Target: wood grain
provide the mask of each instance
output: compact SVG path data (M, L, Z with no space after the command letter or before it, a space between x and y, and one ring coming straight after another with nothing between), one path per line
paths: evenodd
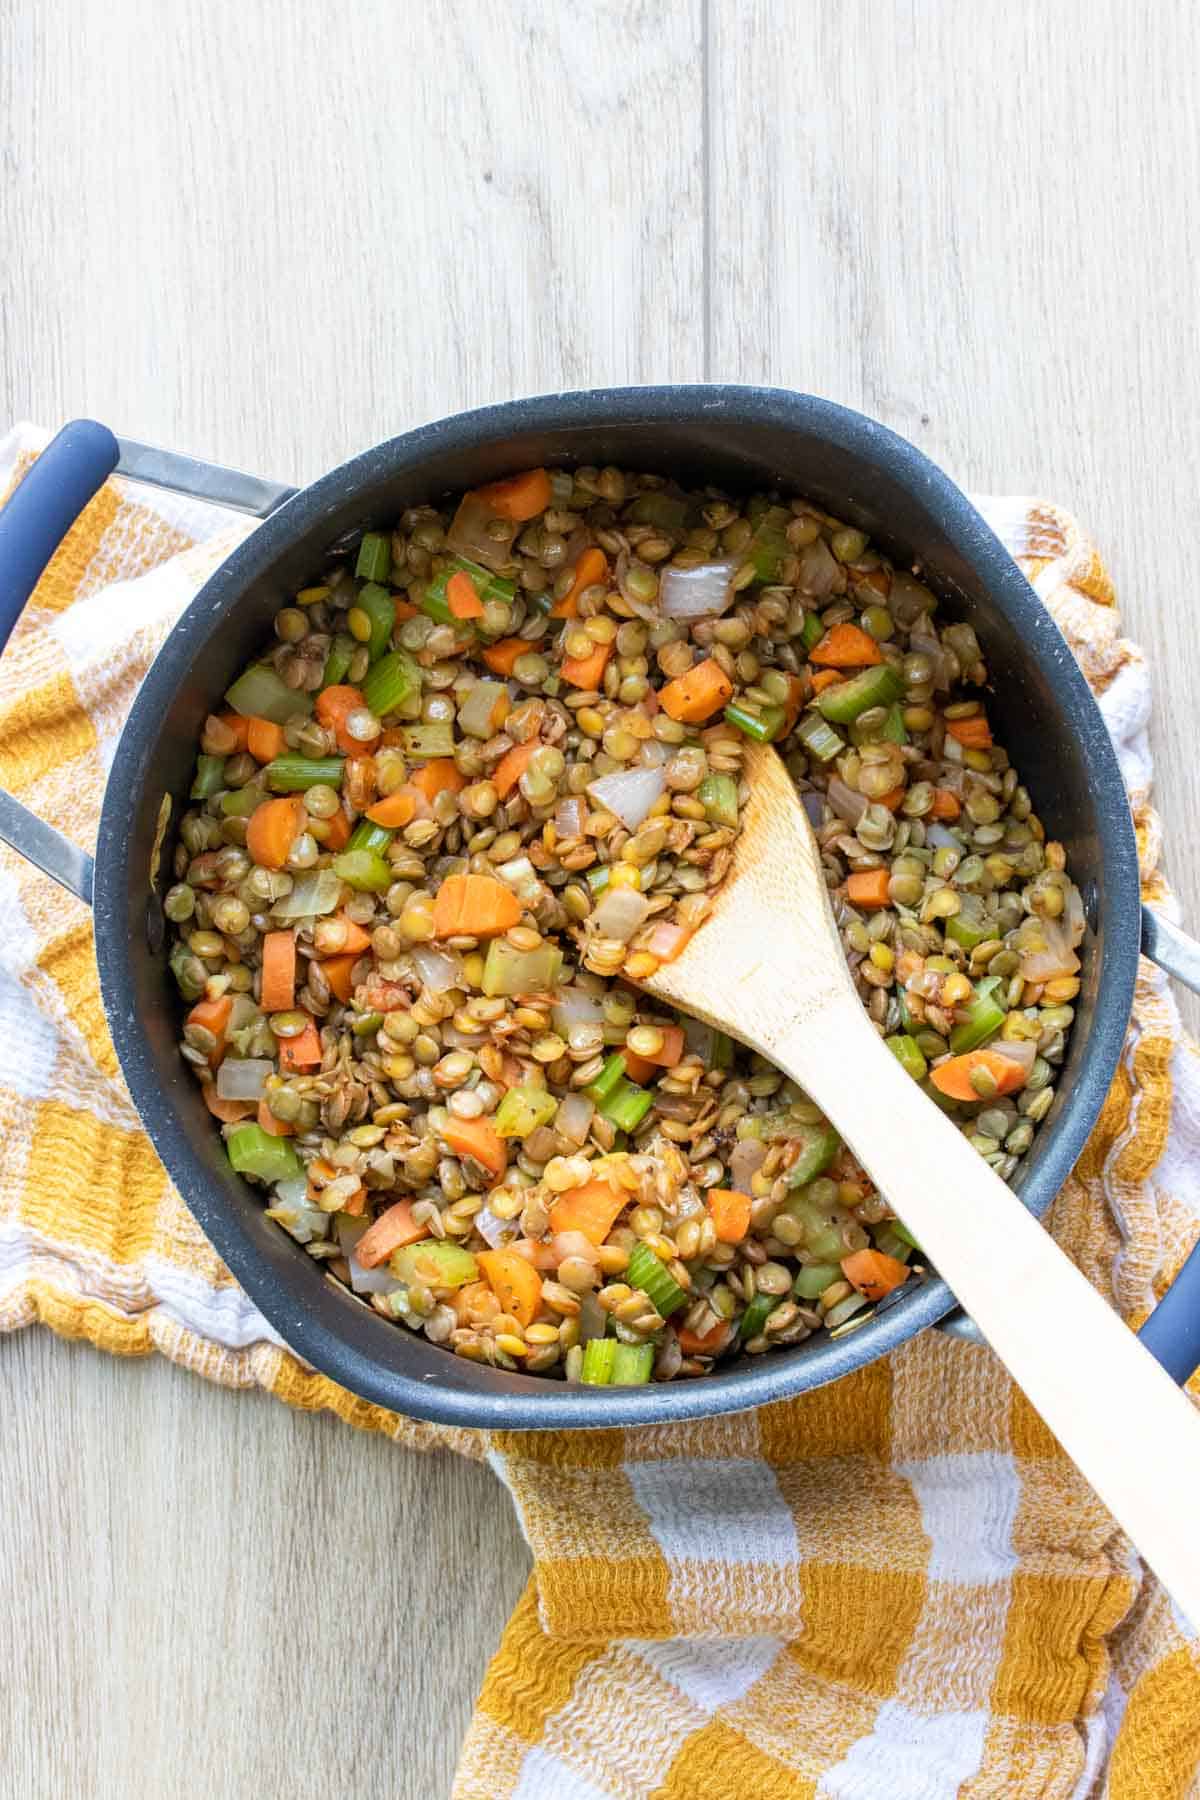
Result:
M1079 510L1111 561L1131 628L1155 659L1159 780L1171 872L1192 923L1200 923L1200 869L1191 824L1200 813L1192 526L1200 428L1195 370L1200 158L1195 82L1200 14L1184 0L1162 0L1133 23L1121 0L923 0L584 0L573 6L446 0L435 9L359 0L351 8L268 0L0 0L0 419L94 413L122 431L296 481L419 419L502 396L597 382L724 377L804 386L874 411L978 489L1046 492ZM159 1788L213 1799L333 1793L380 1778L402 1799L443 1797L473 1687L527 1565L507 1504L479 1470L417 1458L250 1395L219 1393L163 1364L125 1365L31 1334L0 1346L0 1636L21 1679L0 1684L5 1773L17 1797ZM341 1524L338 1546L367 1518L406 1528L376 1549L371 1578L318 1579L316 1561L266 1544L278 1518ZM380 1731L340 1701L350 1685L389 1696ZM473 1545L495 1584L458 1579L451 1544ZM412 1548L435 1524L439 1557Z

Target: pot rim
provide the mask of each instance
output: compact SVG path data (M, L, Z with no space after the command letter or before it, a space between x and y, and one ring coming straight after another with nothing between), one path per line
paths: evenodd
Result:
M343 504L348 493L427 459L533 431L550 432L594 424L678 424L683 413L708 426L726 417L815 435L880 463L916 496L948 544L975 568L993 604L1019 629L1040 661L1050 662L1067 729L1075 730L1089 760L1098 794L1107 891L1103 938L1104 978L1099 984L1084 1063L1040 1159L1031 1210L1040 1215L1068 1176L1092 1129L1121 1055L1136 979L1140 929L1140 887L1132 820L1115 751L1085 678L1027 579L963 492L913 444L866 416L822 398L780 389L726 383L581 390L515 400L449 416L382 442L328 472L281 506L218 567L177 622L148 671L120 736L105 792L98 842L125 845L130 839L145 780L144 754L211 626L269 569L293 540ZM946 1282L935 1276L852 1334L796 1357L783 1351L698 1380L600 1392L519 1374L483 1393L403 1374L370 1358L287 1295L214 1186L178 1125L167 1084L133 1005L125 859L97 856L94 894L95 936L103 1002L119 1062L146 1130L197 1222L256 1306L293 1352L357 1395L400 1413L452 1426L515 1429L602 1427L699 1419L786 1399L814 1385L811 1369L819 1362L821 1384L864 1366L945 1317L957 1304Z

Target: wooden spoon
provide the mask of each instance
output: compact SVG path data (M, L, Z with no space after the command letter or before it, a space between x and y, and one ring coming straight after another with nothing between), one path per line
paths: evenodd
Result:
M785 1071L818 1103L934 1263L1054 1434L1190 1617L1200 1622L1200 1537L1194 1523L1200 1492L1200 1418L1187 1398L1008 1187L919 1089L873 1028L850 980L814 836L787 771L774 751L751 745L745 762L750 794L729 876L715 900L713 913L678 958L642 984L647 992L736 1036Z

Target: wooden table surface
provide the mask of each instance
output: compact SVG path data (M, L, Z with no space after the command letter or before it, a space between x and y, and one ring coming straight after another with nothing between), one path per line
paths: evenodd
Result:
M1199 925L1195 491L1200 448L1196 369L1200 166L1195 70L1200 14L1187 0L1162 0L1136 17L1122 0L626 0L594 4L289 0L0 0L0 420L93 414L121 431L297 482L416 422L499 397L587 385L721 378L808 388L878 415L978 491L1044 493L1077 509L1108 555L1128 621L1156 666L1159 794L1184 915ZM37 1331L0 1344L0 1789L17 1796L153 1793L208 1800L370 1791L441 1800L482 1671L529 1564L505 1497L485 1469L408 1453L260 1397L221 1392L159 1361L121 1365Z

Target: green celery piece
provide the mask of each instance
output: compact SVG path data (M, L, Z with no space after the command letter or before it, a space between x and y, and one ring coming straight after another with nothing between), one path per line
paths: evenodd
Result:
M391 565L391 546L389 537L381 533L365 533L361 542L355 568L356 577L367 582L382 583L387 581Z
M645 1385L650 1380L655 1354L654 1346L650 1343L633 1345L613 1340L601 1340L615 1343L610 1385L625 1386Z
M616 1338L595 1338L585 1344L580 1379L586 1385L610 1385L617 1347Z
M457 622L444 596L444 582L442 595L434 593L432 582L426 586L417 603L420 610L437 623L453 625Z
M896 997L900 1024L904 1033L912 1035L915 1023L908 1002L907 994L903 988L897 988Z
M197 757L196 772L190 791L190 798L194 800L203 800L211 798L220 791L224 784L225 757L201 754Z
M400 648L381 656L369 670L362 684L363 698L370 711L378 718L382 718L393 711L421 687L421 675L419 667L408 653Z
M653 1096L649 1091L628 1081L622 1081L610 1098L599 1107L601 1114L622 1131L633 1132L649 1111L653 1103Z
M967 950L972 950L979 944L996 935L998 927L994 924L990 927L976 915L963 910L945 920L945 935Z
M182 998L190 1002L198 999L205 988L203 978L197 981L189 977L187 970L189 964L196 960L184 942L176 942L169 955L169 965L179 988Z
M270 1135L254 1122L237 1124L226 1138L226 1147L230 1162L237 1172L254 1176L269 1184L303 1175L303 1166L289 1139Z
M433 1288L457 1288L477 1279L479 1272L475 1256L463 1247L447 1240L427 1239L394 1251L389 1260L390 1271L396 1279L411 1284L420 1284Z
M951 1053L958 1055L981 1047L997 1034L1004 1024L1006 1013L991 991L981 991L983 984L978 984L974 995L966 1008L966 1018L952 1029L949 1040Z
M800 1144L799 1154L787 1172L786 1180L788 1188L798 1188L806 1185L824 1173L833 1160L841 1146L840 1136L829 1124L802 1127L799 1132L789 1134Z
M356 825L347 842L346 849L351 852L360 851L371 851L384 857L396 833L393 829L381 826L368 819L364 818Z
M925 1057L912 1037L904 1033L886 1037L885 1043L901 1065L914 1080L920 1081L926 1076L928 1066Z
M904 679L890 664L882 663L863 670L859 674L826 689L818 696L816 704L823 717L835 723L848 724L869 708L893 704L904 692Z
M806 614L800 637L801 644L806 653L811 651L820 641L824 634L824 627L818 614L812 611Z
M262 717L278 724L285 724L293 719L311 714L313 699L306 691L289 688L273 669L264 664L251 664L226 691L225 698L230 707L242 717Z
M783 560L792 552L786 536L786 528L792 516L785 507L771 506L762 514L748 548L747 558L754 566L757 581L763 585L779 580Z
M222 794L220 801L220 809L223 816L230 817L248 818L267 796L256 780L238 789L232 789Z
M799 1299L814 1300L832 1284L842 1278L840 1266L836 1264L810 1264L801 1268L793 1284L792 1292Z
M369 618L371 625L371 634L367 644L370 663L377 661L387 649L395 626L396 607L394 597L387 588L373 582L365 585L358 594L357 605Z
M707 819L712 823L734 828L738 825L738 785L735 778L728 774L711 774L702 780L697 791L697 798L704 807Z
M404 749L411 756L419 760L432 760L453 756L454 750L453 726L447 720L402 727Z
M625 1058L618 1053L608 1057L596 1079L584 1089L585 1094L593 1100L598 1107L602 1107L618 1088L625 1077L626 1071Z
M326 688L341 684L348 671L357 645L352 637L346 633L338 633L334 638L327 658L322 677L322 687Z
M845 749L845 742L832 728L819 713L806 713L799 721L796 732L806 750L820 761L829 763Z
M344 769L344 759L336 757L313 759L294 753L285 753L268 763L263 772L268 786L275 793L299 792L319 784L337 788L341 785Z
M510 579L498 575L465 557L460 555L451 558L446 567L428 583L424 599L431 602L436 612L422 602L422 609L439 618L443 607L448 619L453 619L447 596L448 583L453 575L460 572L468 576L480 601L498 600L511 605L516 596L516 584Z
M897 701L890 707L882 734L884 739L903 746L909 742L909 735L903 719L903 709Z
M785 717L785 709L781 706L765 706L756 711L735 701L724 709L724 719L754 741L763 744L771 743L780 735Z
M710 1067L714 1069L728 1069L732 1067L734 1054L733 1041L726 1033L716 1031L713 1038Z
M638 1242L631 1251L625 1278L629 1285L644 1292L663 1318L667 1318L686 1303L686 1293L679 1286L656 1255L645 1243Z
M332 867L336 875L358 891L383 892L392 884L392 874L390 866L378 852L369 850L347 850L333 858Z
M544 1088L537 1088L530 1084L522 1084L509 1089L496 1112L493 1123L497 1135L501 1137L526 1137L540 1126L548 1124L557 1111L558 1101Z
M907 1263L912 1247L906 1238L899 1233L890 1221L876 1228L875 1248L899 1261Z
M545 944L532 951L519 950L502 938L494 938L489 945L482 978L482 992L488 997L541 993L556 989L560 979L563 959L562 952Z
M899 1218L889 1221L892 1234L902 1241L919 1254L923 1254L920 1243Z
M598 895L609 886L611 878L611 865L600 864L587 871L586 880L593 895Z
M756 1294L747 1306L739 1324L739 1336L743 1341L759 1336L771 1312L781 1303L780 1296Z
M661 490L650 490L639 495L628 508L626 517L630 523L649 525L672 532L683 530L688 516L689 504L685 498L680 498Z

